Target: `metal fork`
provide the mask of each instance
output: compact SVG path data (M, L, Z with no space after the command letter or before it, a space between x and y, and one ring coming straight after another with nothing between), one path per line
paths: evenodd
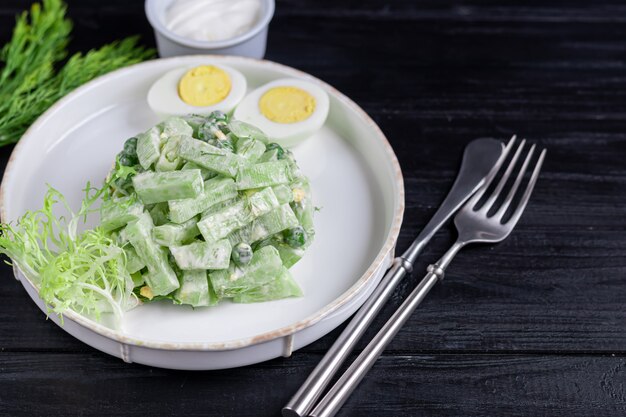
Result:
M505 239L511 232L521 216L526 206L535 185L545 157L545 149L540 153L528 183L520 199L515 200L516 194L528 169L535 150L535 144L531 147L511 187L505 195L504 189L513 172L525 146L525 140L521 141L500 180L486 200L477 208L478 204L484 196L500 170L507 156L514 147L515 139L511 139L507 145L500 159L491 171L485 184L460 210L454 220L458 233L458 238L448 251L434 264L429 265L424 278L362 352L308 416L315 417L333 417L389 343L437 281L442 280L446 269L460 249L471 243L496 243ZM516 206L510 206L516 200Z

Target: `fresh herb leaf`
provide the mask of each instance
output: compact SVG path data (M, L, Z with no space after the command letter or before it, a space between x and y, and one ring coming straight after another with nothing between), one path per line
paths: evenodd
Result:
M68 55L66 49L73 24L66 17L66 4L61 0L43 0L42 3L33 4L29 12L25 12L18 16L11 40L2 49L0 53L1 68L0 73L0 146L16 142L33 122L54 103L74 89L96 77L119 68L143 61L154 56L154 51L138 45L136 36L109 44L85 54L74 54L58 71L54 71Z

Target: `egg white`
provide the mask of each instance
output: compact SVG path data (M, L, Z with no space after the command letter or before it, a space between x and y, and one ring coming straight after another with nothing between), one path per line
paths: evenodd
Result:
M298 144L319 130L325 122L329 111L329 101L328 94L319 86L311 82L292 78L285 78L270 82L254 90L243 99L234 112L234 118L252 124L260 129L273 141L285 147L292 147ZM274 87L294 87L302 89L314 97L316 105L314 111L307 119L292 123L278 123L268 119L260 112L259 102L264 93Z
M178 116L192 113L197 114L207 114L217 110L227 113L231 112L243 98L247 90L247 83L245 78L239 71L227 66L208 63L202 65L212 65L226 72L230 78L231 84L231 89L228 95L221 101L213 105L207 106L195 106L185 103L180 97L178 91L178 85L180 80L186 72L193 68L198 66L179 68L169 71L156 81L151 87L148 93L147 98L148 105L155 113L161 117L176 115Z

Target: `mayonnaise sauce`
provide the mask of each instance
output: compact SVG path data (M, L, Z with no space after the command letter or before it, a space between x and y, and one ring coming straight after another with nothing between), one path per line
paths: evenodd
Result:
M177 34L186 38L201 41L218 41L233 38L250 30L260 16L261 6L261 0L175 0L166 12L165 23L168 29Z

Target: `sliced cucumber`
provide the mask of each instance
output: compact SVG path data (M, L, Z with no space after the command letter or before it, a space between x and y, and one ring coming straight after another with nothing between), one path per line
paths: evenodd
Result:
M284 204L276 209L260 217L244 227L229 234L228 238L233 245L240 242L252 244L269 237L284 230L298 225L298 221L289 204Z
M258 164L241 167L237 175L237 188L243 190L266 187L281 184L285 184L291 182L291 170L289 161L282 161L260 163Z
M234 178L240 167L247 164L246 159L238 155L232 153L227 150L213 146L198 140L189 137L182 139L179 150L180 157L188 161L193 162L202 167L228 177Z
M264 285L277 278L282 272L283 266L278 251L273 246L267 246L255 251L252 259L249 264L243 267L237 267L232 265L226 270L214 271L209 274L213 287L218 297L233 297L239 294L246 292Z
M170 117L157 125L161 132L162 139L167 139L174 136L187 136L191 137L193 133L193 128L181 117L174 116Z
M142 269L146 266L145 262L141 259L132 245L127 245L123 248L126 254L126 269L130 274L134 274Z
M112 231L121 228L130 222L138 219L143 212L143 204L137 200L135 196L128 196L130 197L114 198L104 201L101 207L100 215L101 227L106 231Z
M156 163L155 168L156 171L173 171L178 169L182 164L182 160L179 155L178 149L182 138L182 136L173 136L169 137L163 146L159 158Z
M170 250L178 266L182 270L195 270L202 269L206 270L211 269L216 270L228 268L230 261L232 247L229 241L225 239L212 243L199 241L183 246L171 246Z
M164 295L168 294L179 287L178 280L174 271L169 264L166 250L156 244L152 238L152 233L153 225L151 217L145 212L138 220L125 227L125 236L136 251L136 252L148 269L148 272L145 277L146 282L154 295Z
M144 204L149 204L179 199L195 198L201 194L204 188L201 174L199 170L187 170L183 171L161 172L145 172L135 175L132 180L136 193Z
M291 275L288 269L283 267L278 277L277 278L262 286L250 289L233 297L233 302L238 303L247 303L262 302L291 297L298 297L302 296L302 291Z
M219 175L216 172L208 170L192 162L186 162L181 168L181 170L200 169L204 181L213 178Z
M237 196L237 192L234 182L231 178L218 177L205 181L203 192L194 198L178 200L172 200L168 202L170 219L176 223L182 223L201 213L216 204L233 198Z
M155 227L152 232L155 242L161 245L169 247L172 246L179 246L189 242L194 238L200 234L200 232L197 226L197 221L196 217L179 224L170 223Z
M264 143L258 140L249 138L240 138L236 144L236 153L241 156L248 160L249 163L253 163L257 161L264 153L266 149Z
M147 131L138 135L137 136L137 156L141 166L146 170L150 168L152 164L158 160L160 155L160 148L161 142L160 131L156 126Z
M180 282L180 288L175 291L174 295L174 299L177 304L187 304L196 307L217 305L218 300L210 286L207 272L204 270L190 270L188 271L183 271Z

